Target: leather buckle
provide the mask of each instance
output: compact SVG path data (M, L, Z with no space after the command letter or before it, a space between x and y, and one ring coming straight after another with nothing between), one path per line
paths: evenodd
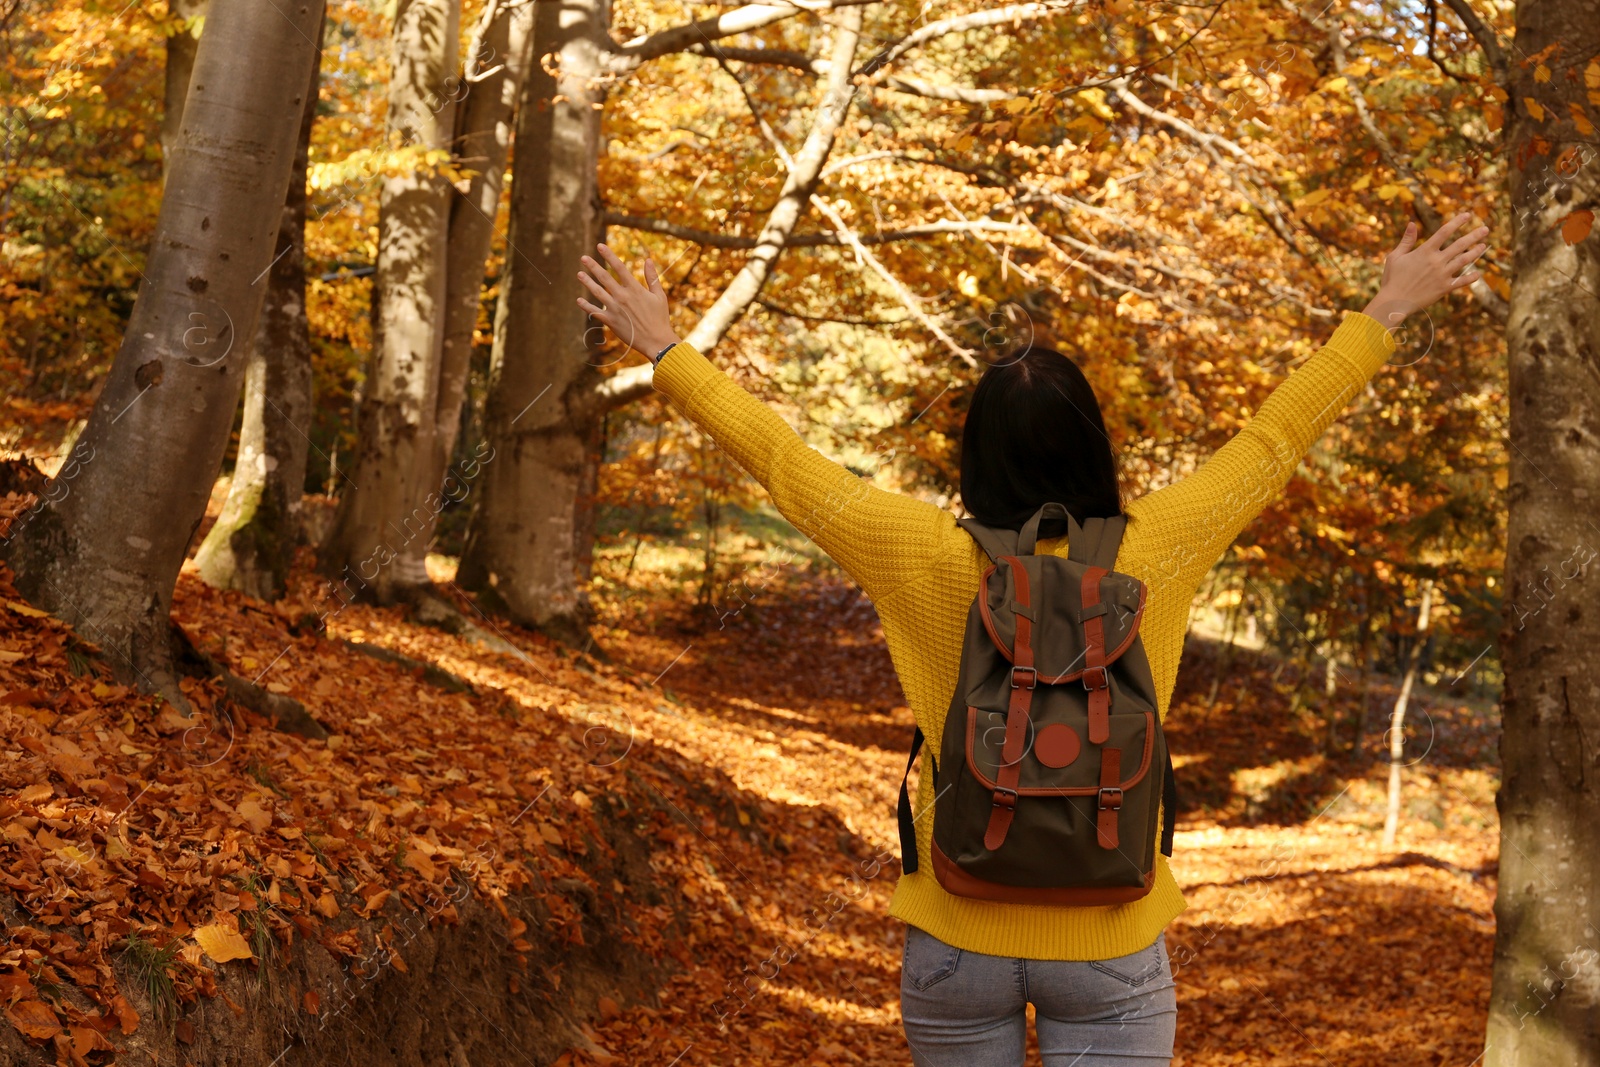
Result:
M1031 690L1037 687L1037 672L1035 668L1023 666L1024 667L1012 666L1010 673L1010 682L1011 688L1025 688ZM1017 680L1018 671L1026 671L1028 675L1028 683L1024 686L1020 686Z
M1082 676L1082 681L1086 690L1094 690L1107 688L1109 683L1107 668L1103 666L1096 667L1085 667ZM1091 682L1092 677L1098 680Z
M1099 810L1120 810L1123 798L1123 790L1119 787L1103 787L1098 790L1097 799Z
M1018 796L1016 790L998 786L994 791L993 806L997 808L1003 807L1014 812Z

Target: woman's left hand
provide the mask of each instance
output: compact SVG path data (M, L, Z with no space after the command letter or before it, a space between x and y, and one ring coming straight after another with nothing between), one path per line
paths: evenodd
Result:
M641 284L617 255L603 243L596 247L611 271L587 255L581 258L588 270L578 272L579 281L605 306L598 306L581 297L576 301L580 308L609 328L627 345L653 361L664 350L680 340L671 327L667 297L653 261L647 258L644 265L645 282Z

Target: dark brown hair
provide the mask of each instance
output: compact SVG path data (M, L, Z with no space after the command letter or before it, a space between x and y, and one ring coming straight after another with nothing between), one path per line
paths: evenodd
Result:
M989 367L979 380L968 407L962 437L960 484L962 500L969 513L984 525L1016 530L1045 503L1061 502L1076 520L1122 514L1122 501L1115 456L1094 390L1073 360L1053 349L1030 346ZM1064 524L1047 524L1041 535L1060 536Z

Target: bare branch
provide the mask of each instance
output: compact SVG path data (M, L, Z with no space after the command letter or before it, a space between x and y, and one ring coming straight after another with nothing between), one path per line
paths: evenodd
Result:
M669 236L707 246L728 249L750 249L758 247L760 240L755 237L737 236L692 228L664 220L607 212L603 217L604 224ZM869 234L859 234L856 239L862 244L875 245L961 233L1017 233L1026 231L1021 225L991 220L975 220L968 222L942 221ZM851 243L835 232L791 234L784 239L783 248L834 246Z
M881 71L910 51L939 37L968 30L1041 18L1072 11L1085 6L1085 0L1042 0L1042 2L1014 4L947 18L930 23L896 40L863 65L859 73L875 80Z
M921 309L922 299L910 292L866 247L864 243L853 233L837 211L823 199L813 194L810 198L812 205L833 223L839 236L852 247L858 259L868 264L890 288L905 308L959 358L970 367L977 367L977 362L970 350L960 345L944 331L942 327Z
M1478 42L1490 64L1498 84L1505 86L1509 80L1509 71L1507 58L1496 33L1472 8L1467 0L1444 0L1461 20L1466 29Z
M859 326L894 326L909 321L909 317L897 319L872 319L860 317L827 315L805 313L781 306L774 302L763 298L756 301L759 306L778 315L813 322L825 322Z
M805 142L794 155L784 186L742 268L683 340L702 352L709 352L758 297L815 188L839 130L853 102L856 89L851 73L861 34L862 14L859 6L844 7L835 25L826 86ZM589 398L602 409L630 401L649 391L653 368L646 366L626 369L601 383Z
M1250 162L1250 156L1244 148L1235 142L1218 134L1205 132L1182 119L1161 110L1145 102L1132 91L1130 78L1124 77L1107 82L1106 86L1118 92L1117 98L1126 104L1129 109L1143 116L1177 131L1193 142L1207 148L1219 148L1238 159Z
M752 64L789 67L800 72L821 76L827 74L827 61L811 57L802 52L776 49L727 47L712 43L701 42L683 50L689 53L718 59Z
M774 0L774 2L746 4L720 15L671 28L621 44L612 42L608 65L613 71L624 72L635 69L643 62L672 52L693 51L709 42L734 35L753 31L805 12L819 13L862 6L881 0Z
M1026 98L1027 94L1001 89L982 89L943 85L932 85L916 79L890 75L882 81L882 86L893 91L935 99L977 104L995 103L1013 99Z

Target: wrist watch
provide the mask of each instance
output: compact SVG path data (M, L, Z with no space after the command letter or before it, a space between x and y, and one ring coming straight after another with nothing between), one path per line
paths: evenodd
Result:
M679 341L675 341L670 343L660 350L652 359L652 365L658 365L661 360Z

